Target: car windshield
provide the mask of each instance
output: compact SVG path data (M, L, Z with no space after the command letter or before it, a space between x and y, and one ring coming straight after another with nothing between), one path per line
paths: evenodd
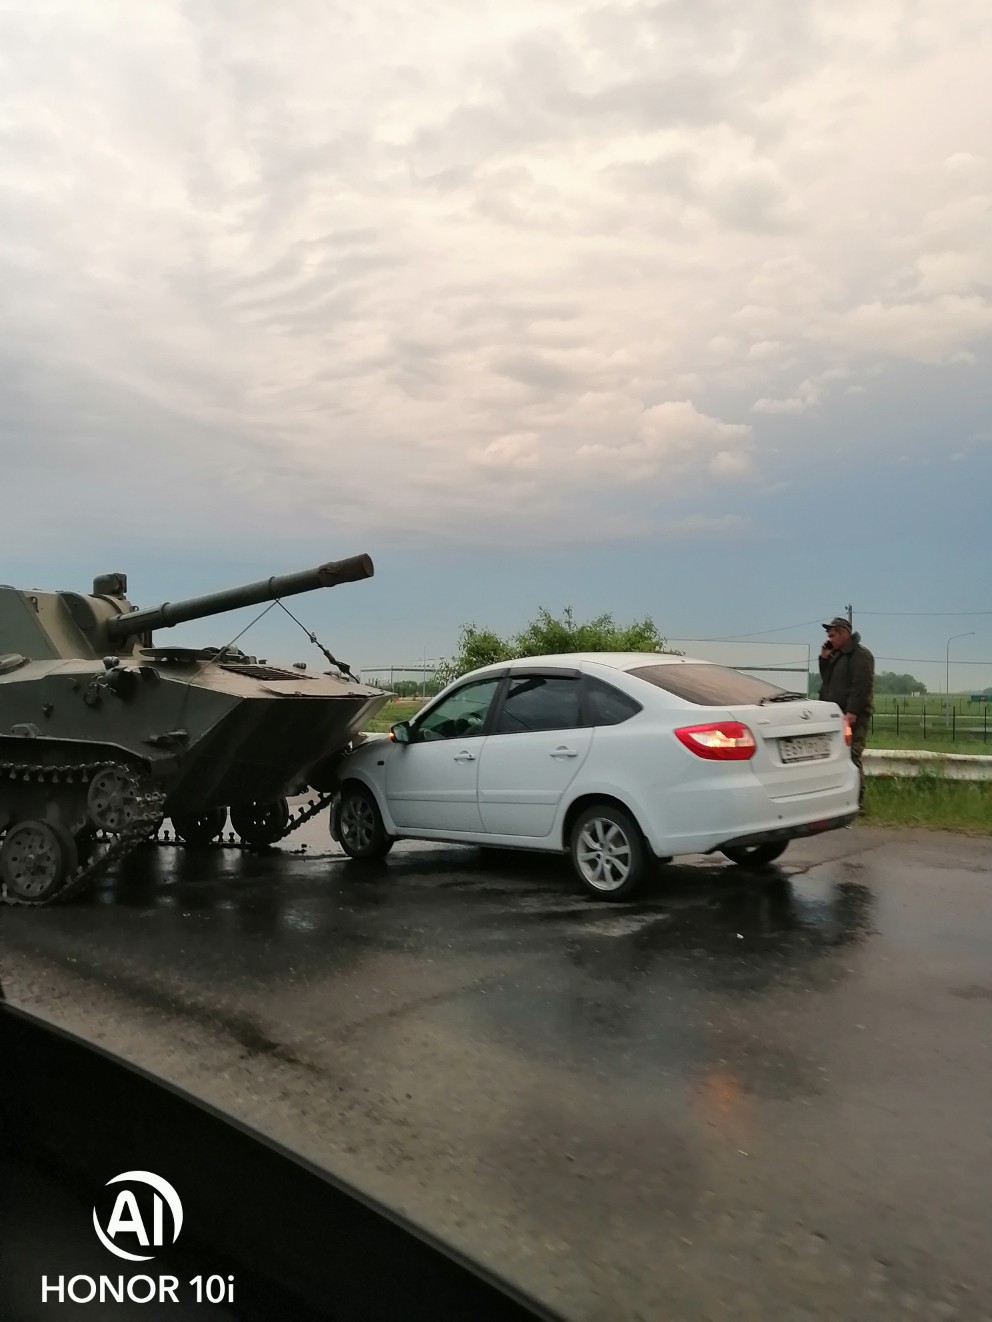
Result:
M784 692L777 686L726 667L707 663L687 664L649 665L632 669L629 673L692 703L703 706L728 705L758 705Z

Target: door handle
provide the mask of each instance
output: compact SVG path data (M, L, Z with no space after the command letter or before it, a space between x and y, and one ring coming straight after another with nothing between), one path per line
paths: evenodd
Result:
M476 760L475 755L470 752L464 750L458 754L454 755L453 760L457 762L468 762Z
M578 756L577 750L571 749L565 746L561 746L549 754L554 758L573 758Z

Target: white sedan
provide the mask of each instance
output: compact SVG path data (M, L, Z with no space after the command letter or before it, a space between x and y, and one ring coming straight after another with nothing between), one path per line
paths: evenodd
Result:
M794 837L847 826L858 814L859 775L850 757L848 730L837 705L813 700L713 663L653 653L583 653L519 659L474 670L448 687L412 719L393 726L387 739L373 739L356 747L342 762L331 833L355 860L381 858L399 837L568 853L587 891L601 899L627 899L657 864L680 854L722 852L735 863L760 867L779 857Z

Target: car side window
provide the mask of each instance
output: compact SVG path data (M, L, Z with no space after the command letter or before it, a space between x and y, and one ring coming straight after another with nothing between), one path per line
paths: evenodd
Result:
M481 736L483 732L489 709L500 682L500 676L468 683L448 696L426 714L422 720L414 722L412 727L418 736L425 741L430 741Z
M590 725L603 726L619 724L644 709L636 700L607 683L588 674L585 678L587 711Z
M582 725L580 706L580 685L577 677L540 675L528 676L511 675L494 734L502 734L576 728Z

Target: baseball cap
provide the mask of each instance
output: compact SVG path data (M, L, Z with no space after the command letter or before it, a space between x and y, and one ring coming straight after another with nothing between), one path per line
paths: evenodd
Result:
M823 623L822 627L827 630L834 628L841 628L850 631L852 626L849 620L845 617L836 616L828 623Z

